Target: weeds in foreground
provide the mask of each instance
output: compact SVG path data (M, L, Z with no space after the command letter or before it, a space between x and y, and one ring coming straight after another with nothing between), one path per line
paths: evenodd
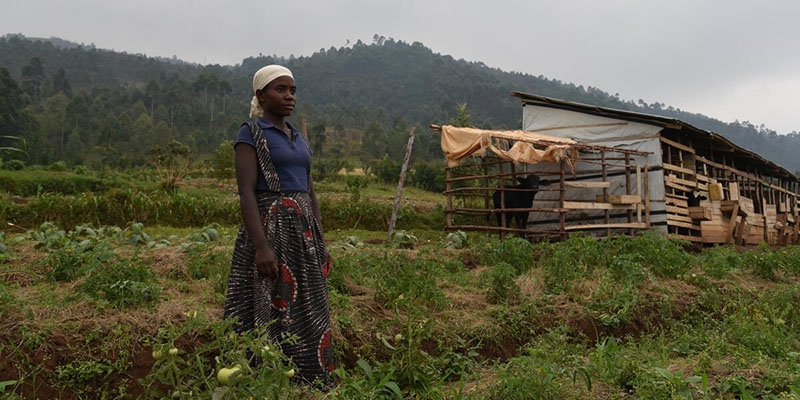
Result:
M341 245L330 247L336 263L330 277L332 317L340 335L335 338L334 357L349 360L334 372L339 385L326 394L292 384L288 376L292 363L277 351L274 360L254 365L254 358L281 345L256 335L231 335L225 323L191 310L157 316L174 321L160 330L134 330L113 335L113 327L90 328L97 321L75 321L54 306L64 299L77 299L102 319L154 314L164 306L180 307L190 289L201 292L210 316L220 309L233 238L214 236L214 225L168 240L174 252L146 245L159 240L151 235L131 243L131 235L151 232L144 227L123 229L76 227L69 231L48 225L8 240L8 253L26 260L47 259L46 264L28 260L31 276L16 275L13 256L0 262L0 278L18 279L0 284L0 314L4 329L0 342L0 370L14 372L0 377L2 395L43 396L35 391L43 387L57 388L64 396L123 398L126 390L146 388L148 397L223 398L438 399L537 398L747 398L796 399L800 382L800 292L797 288L797 245L780 249L760 248L750 252L721 246L699 253L685 251L683 244L651 237L623 237L600 240L577 236L564 243L501 242L488 236L459 236L460 248L446 248L452 242L424 231L410 248L396 248L390 243L352 238L353 232L341 232ZM104 352L95 352L107 342L140 343L153 358L153 371L140 381L129 379L134 350L121 345ZM147 299L134 282L164 289L151 300L127 302L126 298ZM168 274L158 275L166 263L152 264L156 257L180 260ZM545 286L531 291L526 278L533 276ZM56 357L67 345L73 352L68 360ZM54 274L57 257L63 257L62 273ZM110 256L104 264L92 260ZM68 344L53 345L66 337Z
M182 324L164 328L151 340L153 363L152 372L141 381L147 398L203 398L224 399L265 398L274 399L299 398L302 390L309 390L289 383L296 372L290 361L280 350L281 343L272 341L262 332L255 331L237 334L232 331L232 321L212 321L195 317Z

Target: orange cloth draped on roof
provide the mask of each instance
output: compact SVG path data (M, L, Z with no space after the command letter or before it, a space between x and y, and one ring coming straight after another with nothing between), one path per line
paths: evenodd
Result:
M565 158L571 165L570 158L574 150L569 144L578 143L571 139L549 136L538 133L519 130L506 131L483 130L475 128L464 128L445 125L441 127L442 136L441 145L449 166L455 166L461 160L471 155L479 156L485 154L486 150L490 150L502 159L519 163L535 163L543 161L558 162ZM492 143L492 138L507 139L516 141L509 150L505 151L498 148ZM536 141L546 147L542 150L534 147L531 141Z

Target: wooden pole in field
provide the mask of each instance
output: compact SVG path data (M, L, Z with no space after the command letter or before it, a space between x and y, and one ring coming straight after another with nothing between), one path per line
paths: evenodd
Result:
M388 236L390 241L393 234L401 199L402 197L403 187L406 175L415 136L415 127L412 127L409 134L409 137L406 151L401 169L396 195L394 201L393 209L389 225Z

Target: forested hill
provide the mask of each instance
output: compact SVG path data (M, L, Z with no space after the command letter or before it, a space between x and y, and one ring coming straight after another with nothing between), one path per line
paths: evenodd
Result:
M793 171L800 171L800 160L795 155L800 146L800 133L784 135L747 123L725 123L709 117L672 108L666 104L624 100L599 89L526 74L502 71L479 62L471 62L436 53L419 42L411 43L375 36L371 45L358 42L350 47L324 49L303 57L253 56L234 66L198 65L171 59L102 50L57 39L33 40L11 35L0 39L0 89L4 100L0 101L0 134L26 137L28 144L43 149L27 162L44 163L62 159L74 164L98 162L98 148L114 159L136 164L154 143L170 138L187 144L199 154L210 154L246 117L250 97L252 73L265 64L279 62L291 68L297 77L300 116L307 118L312 129L328 134L328 148L337 137L326 132L357 131L363 134L361 146L352 148L358 158L380 158L385 154L396 157L410 125L446 124L459 115L458 106L465 104L473 125L486 128L519 128L522 113L520 103L509 93L519 91L595 105L673 117L717 133ZM436 147L429 137L425 157L436 157Z

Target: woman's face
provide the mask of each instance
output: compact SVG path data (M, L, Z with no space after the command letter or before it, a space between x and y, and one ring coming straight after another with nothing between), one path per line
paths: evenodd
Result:
M295 107L296 101L296 87L293 78L286 76L281 76L269 83L265 88L258 91L256 95L264 111L266 116L281 118L291 115Z

